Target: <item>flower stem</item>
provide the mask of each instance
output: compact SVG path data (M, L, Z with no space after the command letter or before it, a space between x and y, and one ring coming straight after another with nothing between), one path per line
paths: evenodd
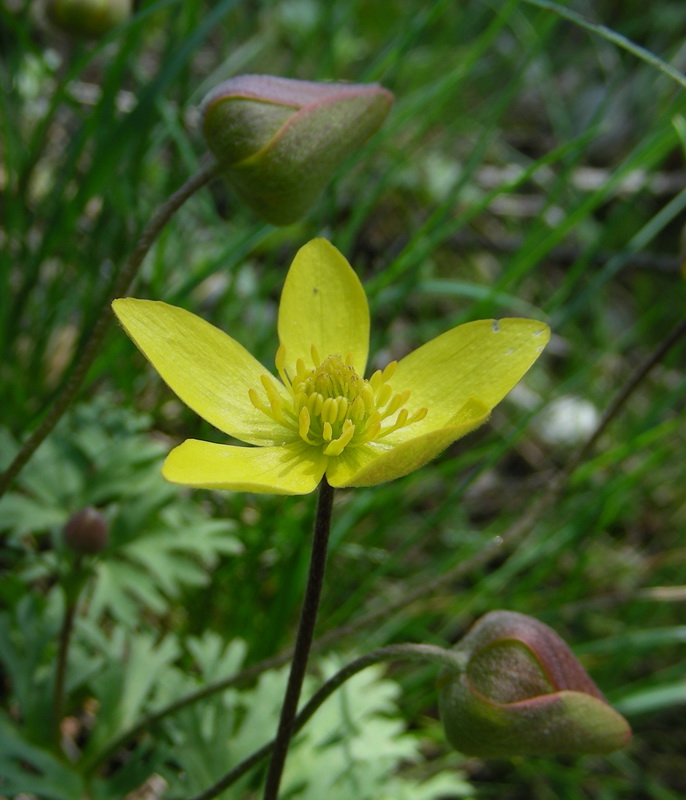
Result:
M428 661L460 671L462 667L461 661L453 651L430 645L408 643L382 647L355 659L340 670L324 683L295 717L292 727L292 735L303 728L316 711L344 682L369 666L391 660L399 660ZM251 754L218 781L199 795L190 800L211 800L232 785L270 754L276 745L274 739Z
M23 445L8 468L0 476L0 497L2 497L11 483L54 427L69 406L76 395L99 351L113 318L109 308L110 301L126 293L146 255L164 227L186 200L206 184L218 173L219 165L211 160L190 178L157 209L140 236L134 249L120 272L110 296L106 298L93 330L62 391L40 424Z
M307 586L302 608L288 682L281 711L277 733L265 785L264 800L277 800L279 787L291 736L313 636L323 581L331 522L334 491L324 476L320 484Z
M76 609L76 604L71 603L66 606L62 625L59 637L59 647L55 675L53 702L53 715L55 735L55 740L59 747L61 736L61 722L64 715L65 701L65 688L67 657L73 629Z
M68 655L80 593L86 579L86 573L82 569L81 557L77 556L71 573L63 586L65 598L64 613L58 641L58 651L55 669L55 674L53 694L53 718L54 738L59 750L61 742L61 722L64 716L65 702L65 689Z

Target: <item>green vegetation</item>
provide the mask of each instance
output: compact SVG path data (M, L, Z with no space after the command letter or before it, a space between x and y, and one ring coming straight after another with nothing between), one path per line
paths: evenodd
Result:
M683 338L653 365L580 461L574 457L637 368L683 323L686 291L679 250L686 205L686 99L683 86L646 52L683 71L686 6L678 0L647 3L574 0L572 10L614 31L583 28L535 0L412 3L408 0L143 1L130 19L97 42L72 40L49 25L33 2L15 0L0 7L0 393L0 467L4 468L61 391L131 250L154 209L201 167L206 151L196 109L208 90L233 74L264 73L311 80L378 81L395 93L396 103L382 129L348 159L305 220L282 229L261 222L220 179L196 193L167 225L139 272L132 294L184 306L233 335L269 367L276 349L275 316L283 279L297 248L315 236L326 236L346 255L364 283L371 305L374 369L467 319L515 316L541 318L553 329L550 347L485 425L406 478L370 489L338 490L317 636L328 636L313 656L305 697L341 664L378 646L407 641L449 646L488 610L503 608L535 616L561 634L635 733L629 747L610 756L478 760L449 750L437 714L436 669L416 664L366 670L333 696L292 744L283 797L348 799L676 800L686 794L685 663L684 353ZM178 699L291 648L306 577L315 498L185 490L166 483L159 473L165 453L188 436L221 442L221 434L180 403L114 325L75 403L0 501L0 797L24 793L49 800L116 799L148 784L170 798L194 797L273 735L285 682L284 660L176 711L139 723ZM60 541L65 521L86 506L97 506L109 524L109 544L98 558L79 560ZM56 746L53 701L58 639L70 598L82 588L68 657L62 747ZM221 797L258 798L262 773L257 769Z

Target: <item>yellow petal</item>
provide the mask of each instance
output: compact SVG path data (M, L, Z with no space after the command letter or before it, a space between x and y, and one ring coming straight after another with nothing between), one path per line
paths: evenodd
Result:
M411 394L406 405L411 414L424 406L429 410L424 419L398 431L399 439L409 439L423 433L442 428L470 398L474 398L490 410L514 387L540 355L549 339L549 327L543 323L525 319L501 319L470 322L457 327L437 337L408 355L399 362L390 382L395 393L410 390Z
M324 473L327 459L315 448L299 443L278 447L245 447L229 446L191 439L186 441L170 452L163 466L163 476L171 482L198 488L294 495L310 493L317 487Z
M221 431L251 444L275 444L288 440L288 431L252 405L248 394L249 388L263 389L259 378L268 371L237 342L223 332L190 312L161 302L127 298L114 301L113 308L127 333L165 381L184 403ZM285 387L274 379L278 392L287 398Z
M290 376L294 374L296 361L301 358L308 367L312 367L312 346L315 346L321 359L338 353L344 360L349 353L354 367L361 376L366 366L369 342L369 310L364 290L356 274L338 250L326 240L321 238L310 241L298 251L287 275L281 297L278 319L278 335L286 353L286 368Z
M401 477L419 468L434 458L450 444L478 427L488 419L490 410L478 401L471 399L454 416L445 427L399 443L383 440L353 448L348 448L338 457L331 460L326 472L328 482L334 487L358 487L375 485Z

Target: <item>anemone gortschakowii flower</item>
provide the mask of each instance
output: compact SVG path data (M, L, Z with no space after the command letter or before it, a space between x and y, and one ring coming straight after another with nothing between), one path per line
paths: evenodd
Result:
M371 486L401 477L430 461L454 441L486 422L492 408L512 389L539 356L550 336L546 324L524 319L483 320L459 325L365 379L370 327L367 299L358 277L338 250L324 239L314 239L299 250L286 277L278 313L279 346L275 358L278 380L234 339L188 311L160 302L128 298L114 301L114 311L131 338L181 400L222 432L255 447L236 446L188 439L167 456L162 472L169 481L193 487L284 494L304 494L313 491L324 476L333 487Z

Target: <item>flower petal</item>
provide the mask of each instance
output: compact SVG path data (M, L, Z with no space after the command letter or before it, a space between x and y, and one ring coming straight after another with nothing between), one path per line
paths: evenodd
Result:
M488 419L491 410L478 401L470 399L456 415L442 428L405 441L397 442L375 442L344 450L340 456L331 460L326 472L327 479L332 486L339 487L372 486L401 477L419 468L434 458L450 444L478 427Z
M413 439L419 434L442 428L470 398L476 399L490 410L514 387L540 355L549 339L549 327L539 321L524 319L504 319L475 321L461 325L437 337L400 360L390 382L395 392L412 391L407 406L410 413L425 406L429 411L424 419L398 431L400 439Z
M199 488L293 495L310 493L317 487L325 471L327 459L317 449L300 443L271 447L244 447L224 445L189 439L170 452L163 466L163 476L171 482Z
M246 349L222 331L190 312L162 302L126 298L113 301L113 309L129 336L179 398L199 415L225 433L252 444L279 444L288 440L288 430L254 407L247 392L253 387L262 393L260 378L268 372ZM280 394L286 399L286 389L275 378L272 382Z
M344 358L350 353L353 366L361 376L364 372L368 354L370 321L368 306L364 290L356 274L338 250L326 240L319 238L311 241L298 251L287 275L281 297L278 319L279 340L285 349L287 371L292 376L299 358L309 367L313 366L311 348L315 346L321 359L337 354Z

